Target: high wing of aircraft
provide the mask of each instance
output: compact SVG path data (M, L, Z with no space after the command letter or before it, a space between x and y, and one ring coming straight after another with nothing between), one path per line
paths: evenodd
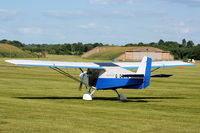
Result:
M70 62L52 61L48 61L26 60L6 60L6 62L13 63L11 64L30 66L35 66L48 67L80 83L79 89L81 89L83 84L84 85L89 89L89 91L83 94L83 100L92 100L94 92L97 90L113 90L117 93L120 100L125 100L127 99L125 95L121 94L119 94L117 90L118 88L127 89L143 89L149 86L151 77L169 77L173 75L162 74L158 75L151 75L151 72L163 67L168 67L189 66L193 66L194 64L184 62L180 61L162 61L152 62L152 59L149 57L143 57L142 61L140 62L121 62L113 63L115 62L109 63L98 63L76 62ZM80 79L79 79L68 73L62 70L61 68L78 68L81 70ZM137 69L137 71L133 72L127 69ZM86 68L87 70L88 71L83 72L82 68Z

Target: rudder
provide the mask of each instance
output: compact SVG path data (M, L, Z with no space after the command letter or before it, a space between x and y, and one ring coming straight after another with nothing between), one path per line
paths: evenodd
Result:
M144 74L144 80L143 84L139 85L138 88L138 89L142 89L148 87L150 85L151 71L152 59L149 57L145 57L147 56L143 57L142 62L140 64L136 73L139 74Z

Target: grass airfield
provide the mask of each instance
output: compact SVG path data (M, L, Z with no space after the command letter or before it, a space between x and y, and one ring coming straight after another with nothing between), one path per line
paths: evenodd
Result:
M193 67L185 67L184 69L172 68L162 68L153 73L161 74L165 73L170 74L174 74L174 76L169 78L152 78L151 86L142 90L125 90L119 89L120 92L126 95L129 99L127 102L122 102L117 100L115 92L111 91L99 91L95 92L95 99L92 101L82 101L82 94L87 91L84 87L82 91L78 91L79 84L74 81L63 76L48 68L42 67L0 67L0 133L74 133L130 133L167 133L171 132L176 133L200 133L200 65L198 64ZM92 60L82 59L77 56L53 56L49 55L47 58L41 60L79 61L85 61L96 62L101 60ZM74 75L78 76L80 73L80 69L73 69L65 68L64 70ZM4 62L5 58L0 58L0 65L12 65Z

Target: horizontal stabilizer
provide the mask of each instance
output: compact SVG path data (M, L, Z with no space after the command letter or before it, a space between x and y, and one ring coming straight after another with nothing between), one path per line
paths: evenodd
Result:
M160 77L165 78L173 76L172 74L156 74L158 75L153 75L150 77L158 77L159 78Z

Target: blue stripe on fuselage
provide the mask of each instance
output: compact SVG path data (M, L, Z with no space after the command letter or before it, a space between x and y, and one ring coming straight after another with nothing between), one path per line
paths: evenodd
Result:
M139 85L143 83L143 79L139 79L127 78L98 78L97 82L96 87L97 90L110 89L121 88L130 86Z

